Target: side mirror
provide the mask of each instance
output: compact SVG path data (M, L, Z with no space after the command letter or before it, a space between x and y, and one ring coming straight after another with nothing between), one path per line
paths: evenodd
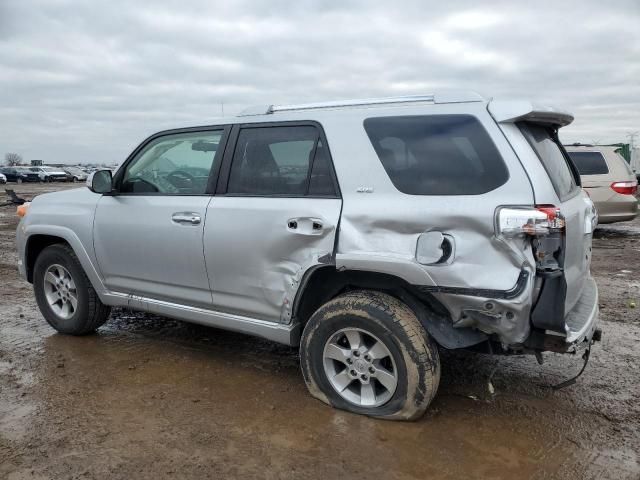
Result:
M88 176L86 183L87 187L93 192L100 194L106 194L111 193L113 188L112 183L112 171L104 169L106 170L99 170L92 173Z

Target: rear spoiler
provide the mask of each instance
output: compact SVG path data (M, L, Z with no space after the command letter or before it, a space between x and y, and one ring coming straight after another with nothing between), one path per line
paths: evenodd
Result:
M548 106L538 104L527 101L518 101L492 100L488 105L488 110L497 123L502 123L529 122L550 125L557 127L562 127L570 124L574 118L570 113Z

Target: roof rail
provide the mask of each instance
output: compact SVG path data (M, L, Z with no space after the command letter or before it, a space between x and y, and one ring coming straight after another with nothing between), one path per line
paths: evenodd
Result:
M463 92L445 92L438 94L412 95L404 96L361 99L354 99L311 103L303 104L281 105L263 105L250 107L242 111L238 116L246 116L270 114L278 112L309 110L355 106L382 105L387 104L425 103L450 103L475 102L485 100L480 95L475 92L469 91Z

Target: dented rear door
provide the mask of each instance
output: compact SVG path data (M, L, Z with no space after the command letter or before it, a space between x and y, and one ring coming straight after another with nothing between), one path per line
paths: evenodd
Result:
M214 309L268 321L288 323L291 317L291 308L298 283L307 269L315 265L332 261L337 227L340 216L341 202L328 148L320 125L312 122L283 123L239 125L234 128L227 150L216 194L207 210L204 238L204 254L211 287Z

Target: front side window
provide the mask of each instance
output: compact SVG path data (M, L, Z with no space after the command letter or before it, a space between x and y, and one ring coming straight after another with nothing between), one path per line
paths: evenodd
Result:
M600 152L584 151L579 152L574 151L570 152L567 152L573 162L581 175L597 175L608 174L609 170L606 162L603 156Z
M405 116L368 118L364 123L365 130L382 164L395 187L403 193L415 195L476 195L486 193L497 188L505 183L509 177L507 169L498 150L486 131L475 117L468 115L430 115L428 116Z
M250 127L241 129L238 138L233 157L227 188L227 194L270 196L335 196L335 191L330 171L330 159L326 148L320 138L318 129L313 126L279 126L275 127Z
M206 193L209 175L212 169L218 148L224 131L213 131L182 133L166 135L153 140L126 166L119 189L121 193L140 193L178 195L199 195Z

